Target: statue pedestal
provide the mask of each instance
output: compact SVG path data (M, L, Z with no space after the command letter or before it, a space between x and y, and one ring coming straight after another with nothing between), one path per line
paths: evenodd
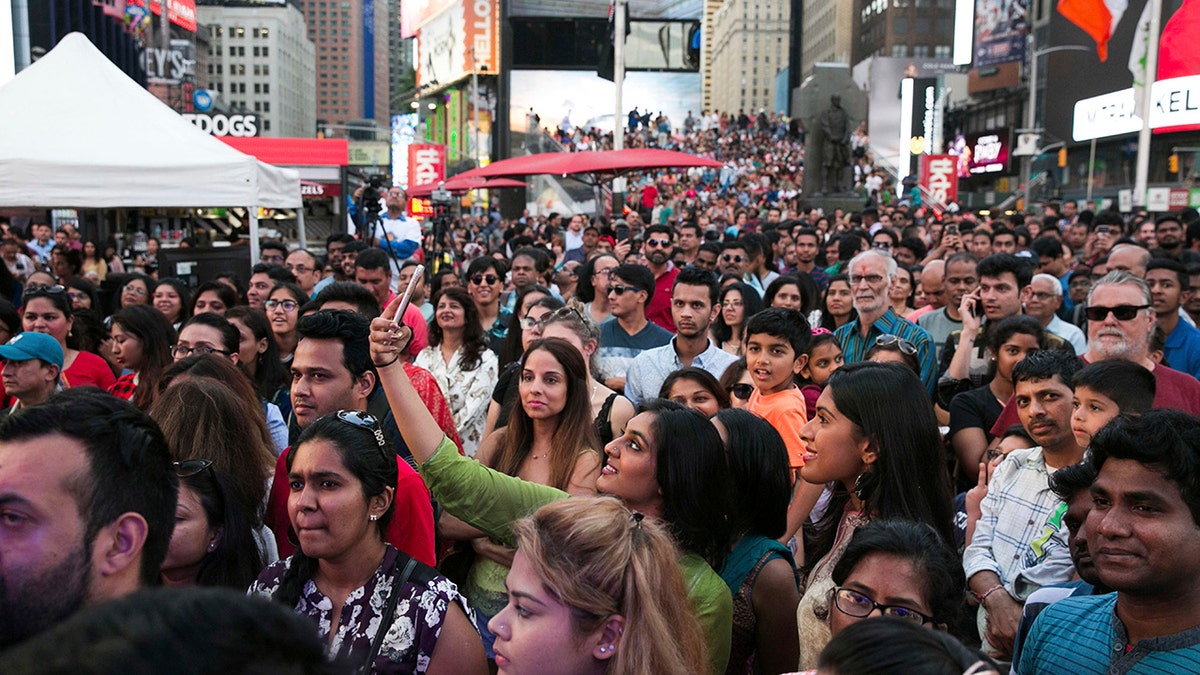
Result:
M841 209L846 213L862 211L865 207L866 199L852 192L816 196L804 195L803 199L806 203L814 208L819 209L826 215L832 215L836 209Z

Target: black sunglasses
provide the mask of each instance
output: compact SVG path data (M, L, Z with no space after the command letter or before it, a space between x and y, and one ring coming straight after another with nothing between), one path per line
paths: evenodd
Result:
M740 255L722 255L722 262L729 262L740 263L744 261L744 257Z
M653 239L645 241L645 246L652 248L665 248L670 246L671 242L668 240L654 240Z
M607 290L607 294L614 294L621 295L629 291L635 292L641 290L631 286L617 285L610 285Z
M494 284L498 281L498 277L490 274L486 275L481 274L477 274L471 277L471 282L477 285L482 285L485 281L489 285Z
M212 460L206 459L190 459L172 463L178 477L184 478L194 476L202 472L211 468L213 464Z
M732 395L741 400L748 400L751 396L754 390L754 386L752 384L744 383L738 383L729 387L729 391Z
M170 350L173 357L180 358L185 358L193 354L202 355L213 353L218 353L227 356L231 356L232 352L215 348L216 347L204 346L190 347L175 345Z
M43 285L33 284L26 287L24 295L27 297L31 295L60 295L66 292L66 288L62 285L57 284L53 285Z
M1142 310L1150 308L1148 304L1141 305L1120 305L1111 307L1105 306L1089 306L1084 310L1089 321L1104 321L1109 313L1111 312L1118 321L1129 321L1136 317L1137 313Z
M385 459L392 459L387 450L385 438L377 418L367 413L355 410L340 410L335 413L337 420L355 427L371 431L374 435L379 450Z

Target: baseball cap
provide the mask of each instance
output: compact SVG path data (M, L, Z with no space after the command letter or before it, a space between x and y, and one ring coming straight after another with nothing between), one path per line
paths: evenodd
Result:
M7 360L22 361L37 359L62 368L64 357L63 349L57 340L49 335L36 332L22 332L13 337L5 344L0 346L0 358Z

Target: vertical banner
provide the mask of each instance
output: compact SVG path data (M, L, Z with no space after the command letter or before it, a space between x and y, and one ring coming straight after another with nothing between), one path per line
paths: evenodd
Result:
M950 155L921 155L920 160L920 184L929 197L935 210L940 212L948 205L957 200L958 184L957 157Z
M446 148L439 144L410 144L408 148L408 168L409 188L428 185L435 185L445 179Z

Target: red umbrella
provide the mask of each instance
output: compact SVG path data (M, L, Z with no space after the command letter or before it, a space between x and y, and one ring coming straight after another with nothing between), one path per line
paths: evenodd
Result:
M518 180L503 178L488 179L483 177L460 174L443 181L442 186L451 193L461 193L477 189L494 189L520 187L525 187L526 183ZM414 187L408 190L408 196L418 198L428 198L438 184L427 184Z
M631 171L664 168L710 167L717 168L723 166L721 162L685 153L647 148L636 148L617 151L597 151L566 153L547 153L517 157L500 161L460 174L464 177L491 177L548 174L566 175L577 174L597 174L617 176Z

